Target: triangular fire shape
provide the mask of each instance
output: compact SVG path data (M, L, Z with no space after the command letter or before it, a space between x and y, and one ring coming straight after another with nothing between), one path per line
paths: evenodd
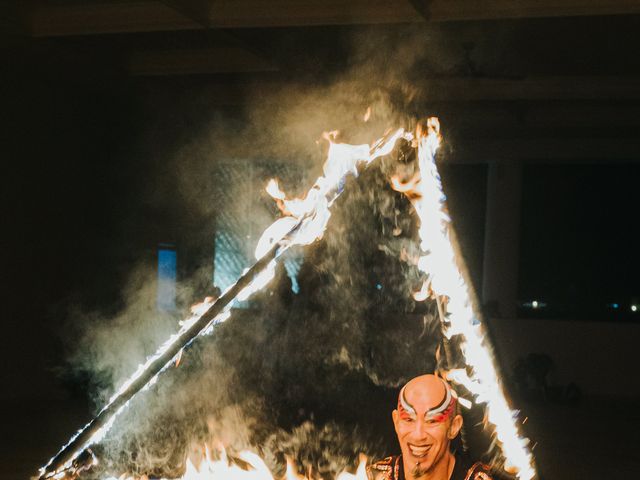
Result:
M435 161L435 156L440 140L438 119L431 118L413 133L400 129L389 132L372 145L349 145L335 142L335 136L328 133L329 150L322 174L303 198L289 200L274 181L268 185L268 193L279 202L284 215L266 229L256 248L257 263L249 269L215 301L205 301L194 310L194 315L183 322L181 330L166 341L117 391L95 419L77 434L41 471L41 478L56 478L78 467L78 460L90 446L100 442L118 416L138 392L147 388L157 380L159 374L181 354L182 350L201 334L210 332L215 325L226 320L235 301L245 299L268 284L274 275L277 262L283 252L293 245L307 245L321 238L330 216L330 207L342 191L346 176L357 173L357 167L369 164L379 157L389 154L400 137L412 142L418 152L419 176L407 183L394 182L395 188L408 194L420 220L421 255L417 266L429 276L421 292L422 297L432 296L437 300L446 336L462 336L461 346L467 368L447 372L448 379L462 385L475 395L477 402L486 403L488 421L495 427L496 437L506 460L506 468L527 480L535 475L532 458L527 446L527 439L520 437L515 422L515 417L506 400L488 340L474 311L469 288L462 274L450 235L449 219L445 211L445 201Z

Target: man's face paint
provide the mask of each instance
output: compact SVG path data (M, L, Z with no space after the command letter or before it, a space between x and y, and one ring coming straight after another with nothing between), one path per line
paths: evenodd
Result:
M442 461L449 451L450 440L455 437L459 428L461 419L455 419L456 395L446 382L437 377L431 375L411 382L402 389L398 398L398 406L394 416L394 423L403 456L403 463L406 478L413 479L420 478L428 472L434 472L443 466Z
M443 422L447 421L455 410L457 399L455 394L448 384L442 382L445 387L445 396L441 403L427 410L424 415L425 421L434 422ZM401 420L416 420L417 416L416 410L407 400L405 395L406 385L401 390L398 399L398 404L397 409Z

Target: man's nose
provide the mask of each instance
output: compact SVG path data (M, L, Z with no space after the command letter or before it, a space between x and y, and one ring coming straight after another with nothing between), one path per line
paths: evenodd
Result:
M415 438L418 439L422 439L427 436L426 431L426 427L424 421L423 421L419 419L415 422L414 423L414 428L413 433Z

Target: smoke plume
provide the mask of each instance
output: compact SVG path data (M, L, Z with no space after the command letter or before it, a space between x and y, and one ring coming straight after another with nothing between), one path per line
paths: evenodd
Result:
M155 384L134 399L96 451L103 460L93 476L128 474L175 477L183 472L185 458L206 444L222 443L231 454L247 448L261 452L276 472L287 454L327 475L343 469L362 451L378 456L394 447L390 418L397 387L414 375L435 370L435 350L441 335L432 305L416 305L410 295L422 282L411 260L417 253L416 219L406 198L390 188L389 177L400 170L411 174L414 160L411 147L405 144L355 177L348 178L322 240L297 252L303 260L298 276L299 293L292 292L290 278L281 265L272 284L253 298L249 308L235 310L231 318L185 351L179 365L168 368ZM320 140L323 131L339 129L341 142L370 143L392 127L412 128L420 108L411 79L429 66L427 40L410 32L393 38L376 38L363 34L354 37L348 69L313 82L287 81L271 92L247 90L247 104L235 111L200 112L201 124L196 128L184 127L171 145L148 146L158 167L147 170L140 203L172 225L177 245L192 253L187 276L181 277L178 314L160 314L155 310L155 272L148 264L133 271L122 296L123 304L115 315L75 312L82 322L73 322L75 346L69 365L88 376L97 407L163 341L178 328L179 317L211 287L211 248L221 210L235 208L220 201L216 172L221 162L240 160L285 163L301 173L283 179L283 187L292 196L304 193L320 173L326 146ZM256 209L239 221L265 226L276 217L276 208L264 196ZM167 119L157 119L145 140L150 144L175 125ZM181 108L194 108L196 97L206 105L207 87L201 87ZM259 193L265 185L260 177L250 191ZM247 193L226 184L235 199ZM366 122L364 116L369 108L372 114Z

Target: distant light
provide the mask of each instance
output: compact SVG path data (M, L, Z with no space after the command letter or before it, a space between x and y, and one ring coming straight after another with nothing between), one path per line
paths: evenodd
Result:
M382 290L383 286L379 283L377 284L376 285L376 289L378 290Z
M526 302L522 303L522 306L526 308L534 309L539 310L543 309L547 307L547 303L543 301L539 300L533 300Z
M638 310L638 306L634 304L635 305L631 305L631 311L633 312L637 312Z
M619 308L619 304L618 303L615 303L611 304L611 306L613 309L617 309Z

